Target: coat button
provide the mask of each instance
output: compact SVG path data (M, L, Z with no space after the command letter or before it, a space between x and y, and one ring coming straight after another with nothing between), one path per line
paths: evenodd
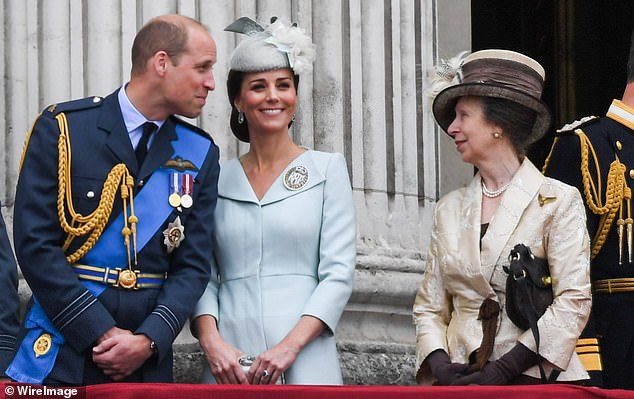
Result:
M142 187L144 184L144 180L140 180L138 183L138 187Z
M634 179L634 169L630 169L629 174L630 178L633 179Z
M618 139L616 142L616 146L619 151L622 150L622 144Z
M94 198L95 194L94 191L88 191L86 194L87 198Z

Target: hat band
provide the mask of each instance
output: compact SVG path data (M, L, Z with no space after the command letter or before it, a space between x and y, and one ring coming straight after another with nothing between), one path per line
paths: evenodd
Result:
M540 98L543 90L543 80L539 74L532 69L522 64L516 62L501 60L496 60L494 64L485 60L475 60L464 65L462 69L463 73L463 79L462 83L480 83L493 84L503 86L507 86L515 90L522 91L536 98Z

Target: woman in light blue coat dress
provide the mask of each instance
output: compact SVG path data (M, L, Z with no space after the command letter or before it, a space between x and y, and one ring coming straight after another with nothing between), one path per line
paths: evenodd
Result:
M231 24L227 30L248 34L232 54L228 83L229 100L232 106L231 127L237 138L250 144L249 151L239 158L223 162L220 175L211 279L193 314L192 328L204 352L203 382L267 384L284 382L291 384L341 384L342 380L334 337L335 328L351 293L356 251L356 226L352 193L345 160L342 155L309 150L294 143L288 133L296 111L298 76L311 68L314 51L311 40L296 26L287 27L278 20L264 28L245 17Z

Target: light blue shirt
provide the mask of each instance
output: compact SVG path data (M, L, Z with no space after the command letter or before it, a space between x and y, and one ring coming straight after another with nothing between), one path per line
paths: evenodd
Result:
M144 117L131 102L125 90L127 83L121 87L118 93L118 98L124 122L130 138L132 145L135 151L142 135L142 127L145 122L153 122L158 126L157 131L158 131L166 120L161 120L151 121ZM148 142L148 149L149 149L156 135L152 134Z

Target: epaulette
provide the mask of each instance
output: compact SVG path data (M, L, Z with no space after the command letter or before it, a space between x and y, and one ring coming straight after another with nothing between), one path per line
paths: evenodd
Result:
M566 135L573 134L576 129L592 124L600 120L600 118L596 116L588 116L565 125L561 128L556 131L555 134L557 136L562 136Z
M69 112L92 108L100 106L103 102L103 98L98 96L94 96L60 103L59 103L48 106L44 111L43 114L48 114L54 116L62 112Z
M175 124L180 125L181 125L194 132L210 140L212 139L211 135L204 130L184 120L173 115L169 117L173 120Z

